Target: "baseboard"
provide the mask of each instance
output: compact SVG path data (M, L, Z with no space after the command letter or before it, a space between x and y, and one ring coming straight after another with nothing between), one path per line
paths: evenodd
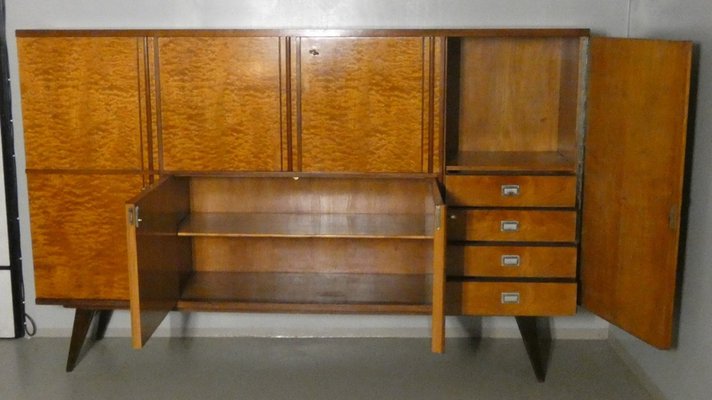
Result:
M430 321L427 317L381 316L360 317L346 316L283 315L235 314L228 315L171 313L155 333L154 337L400 337L423 338L430 337ZM520 338L520 334L514 318L466 318L448 317L446 330L447 338L477 337L492 338ZM552 338L562 340L605 340L608 336L608 324L602 324L587 318L569 319L554 319L550 323ZM106 333L106 337L129 337L131 333L127 312L118 311L114 316ZM71 335L71 327L50 327L39 329L38 335L44 337L66 337Z
M669 400L642 368L628 352L618 338L613 335L609 335L608 340L612 348L616 354L639 380L643 387L647 390L654 400Z

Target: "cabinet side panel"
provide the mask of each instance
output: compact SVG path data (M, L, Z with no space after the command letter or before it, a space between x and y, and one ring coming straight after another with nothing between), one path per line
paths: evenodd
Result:
M30 37L18 39L18 54L20 65L21 86L27 166L31 169L108 169L139 170L141 166L139 79L139 38L83 37Z
M280 63L279 37L161 37L159 41L161 127L163 170L172 171L280 171L282 167Z
M597 38L591 40L591 53L588 114L589 127L586 142L582 237L582 261L583 303L587 308L656 347L666 348L671 346L678 251L679 232L690 73L691 43Z
M425 76L423 37L408 38L301 38L299 87L301 103L300 112L300 138L301 170L308 171L397 172L422 172L423 155L424 121L423 110Z
M140 191L142 184L142 175L73 175L29 173L28 180L36 292L38 298L57 300L69 299L78 300L128 300L127 263L124 206L126 200Z

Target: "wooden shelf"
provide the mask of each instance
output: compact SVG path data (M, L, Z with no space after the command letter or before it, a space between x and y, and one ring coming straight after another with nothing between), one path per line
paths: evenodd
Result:
M402 313L427 314L431 312L432 279L430 274L393 274L291 273L194 272L186 283L177 308L185 310L282 312L381 313Z
M192 213L184 220L179 229L178 236L213 236L236 237L318 237L341 238L387 238L410 239L433 239L434 223L432 216L409 214L394 215L382 214L328 214L306 213Z
M530 152L524 151L491 152L469 151L463 151L458 153L455 159L448 161L447 171L477 172L488 171L509 171L520 172L524 171L543 172L565 172L576 173L576 158L574 154L568 154L555 151Z

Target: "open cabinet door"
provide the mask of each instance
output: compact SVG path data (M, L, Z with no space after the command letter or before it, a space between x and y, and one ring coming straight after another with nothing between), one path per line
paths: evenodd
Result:
M682 198L692 45L688 42L595 38L590 41L588 124L585 152L581 254L582 303L588 309L653 346L663 349L671 347Z
M182 283L189 273L192 260L192 255L190 238L177 236L178 226L189 211L189 188L188 179L169 177L161 180L127 203L127 222L130 298L130 305L133 347L138 349L142 347L160 324L170 310L174 309L180 296Z

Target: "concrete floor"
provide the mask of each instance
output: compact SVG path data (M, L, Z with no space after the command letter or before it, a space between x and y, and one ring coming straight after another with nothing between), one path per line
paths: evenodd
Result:
M201 338L179 339L153 338L142 351L131 350L128 338L108 338L93 344L72 374L64 372L68 338L36 338L0 341L0 399L14 400L45 399L61 400L104 399L238 399L242 400L255 399L390 399L462 399L475 400L498 399L577 399L635 400L652 398L633 374L617 356L607 341L584 341L558 340L553 343L546 383L537 383L520 340L498 339L449 339L447 353L440 355L430 353L428 339L279 339L257 338Z

